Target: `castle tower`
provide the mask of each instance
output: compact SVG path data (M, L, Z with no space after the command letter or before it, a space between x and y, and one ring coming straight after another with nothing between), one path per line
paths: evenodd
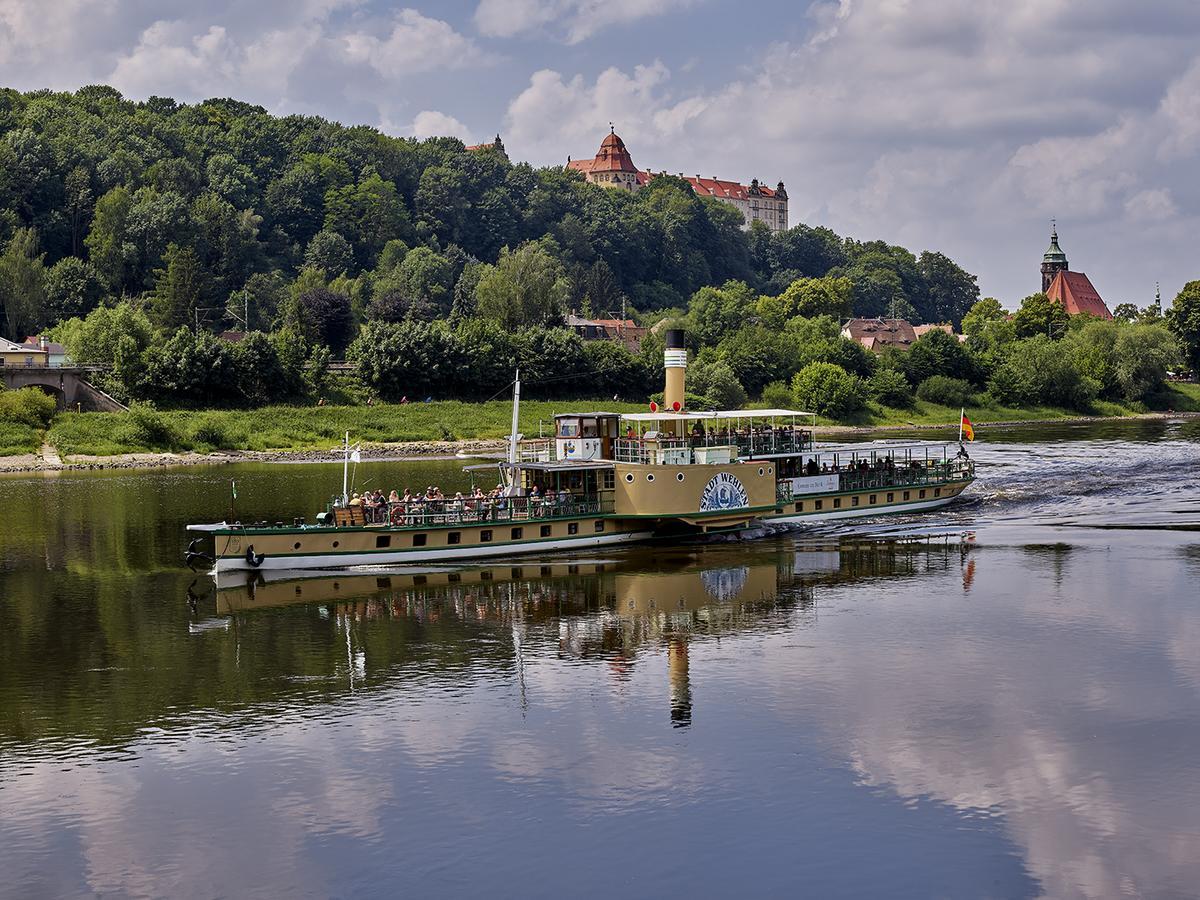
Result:
M1044 293L1048 291L1058 271L1069 271L1068 261L1065 254L1059 246L1056 224L1052 227L1051 244L1044 255L1041 267L1042 281L1041 291Z

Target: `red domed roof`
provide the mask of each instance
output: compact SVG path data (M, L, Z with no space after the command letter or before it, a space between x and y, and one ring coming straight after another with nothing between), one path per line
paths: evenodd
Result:
M593 160L574 160L569 163L570 168L592 173L605 172L626 172L636 174L638 171L623 141L614 131L604 138L596 155Z

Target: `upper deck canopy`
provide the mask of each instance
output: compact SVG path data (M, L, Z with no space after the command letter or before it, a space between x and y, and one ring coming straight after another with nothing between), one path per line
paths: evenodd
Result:
M771 408L767 409L739 410L697 412L651 412L622 414L621 418L626 421L635 422L664 422L687 421L759 419L805 417L813 417L814 413L803 411Z

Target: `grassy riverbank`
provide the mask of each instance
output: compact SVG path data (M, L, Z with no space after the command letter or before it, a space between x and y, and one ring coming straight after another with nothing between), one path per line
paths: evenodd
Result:
M352 439L370 444L488 440L503 438L509 431L511 404L506 399L486 403L438 402L400 405L303 407L278 406L252 410L195 411L157 411L140 408L128 413L59 413L46 433L26 426L5 428L0 436L0 458L36 453L44 440L65 456L105 457L137 453L239 451L301 451L333 448L349 430ZM1200 412L1200 384L1176 384L1151 409L1100 401L1088 412L1052 407L1014 408L996 404L983 394L967 411L974 424L1102 417L1128 417L1155 411ZM847 420L818 420L821 425L880 429L911 426L957 426L959 410L918 400L909 408L887 408L873 403ZM599 408L617 412L642 411L645 405L604 401L531 401L521 404L521 430L527 435L549 433L553 414L571 409Z
M498 439L508 434L511 422L511 402L467 403L446 401L399 405L302 407L280 406L252 410L156 412L145 410L122 413L62 413L55 420L46 437L62 454L100 456L150 451L279 450L311 450L332 448L350 431L351 440L370 444ZM606 401L549 402L533 401L521 403L520 431L529 436L552 432L552 415L571 409L602 409L620 412L644 410L644 405Z

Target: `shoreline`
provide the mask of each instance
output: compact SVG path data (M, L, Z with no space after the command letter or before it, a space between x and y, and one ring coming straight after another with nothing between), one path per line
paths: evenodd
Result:
M251 462L264 462L285 464L306 463L336 463L341 460L337 449L216 451L209 453L142 452L110 456L60 456L54 447L45 444L38 453L22 454L0 458L0 474L117 469L146 469ZM419 441L363 445L363 461L410 461L455 458L503 452L508 444L504 439L487 440L439 441ZM1200 412L1149 412L1126 416L1082 416L972 423L976 429L1046 425L1064 425L1109 422L1200 418ZM900 431L933 431L957 428L956 422L938 424L824 425L815 427L816 436L866 435Z

